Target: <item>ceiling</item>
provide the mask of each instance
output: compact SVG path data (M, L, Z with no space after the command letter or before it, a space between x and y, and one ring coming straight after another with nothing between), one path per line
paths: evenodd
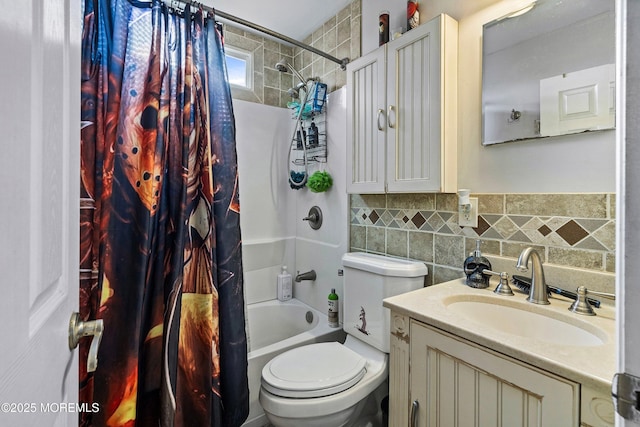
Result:
M277 0L273 1L219 0L201 0L202 4L218 9L226 13L262 26L297 40L302 41L316 29L346 6L351 3L351 0L324 0L320 2L308 0Z

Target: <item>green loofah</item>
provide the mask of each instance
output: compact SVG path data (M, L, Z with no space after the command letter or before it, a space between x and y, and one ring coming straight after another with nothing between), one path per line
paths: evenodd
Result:
M332 185L333 181L331 176L327 172L323 171L318 171L309 177L306 184L309 189L313 192L323 192L329 189Z

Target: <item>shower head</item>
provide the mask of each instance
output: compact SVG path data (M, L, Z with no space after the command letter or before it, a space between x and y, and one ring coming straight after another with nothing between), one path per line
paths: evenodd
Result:
M277 62L275 66L278 71L283 72L288 72L288 66L287 68L288 63L283 60Z
M306 84L301 82L296 85L296 86L291 88L287 90L288 95L292 97L293 98L299 98L299 92L302 88L302 90L306 90Z
M283 59L282 59L278 62L277 62L275 66L278 71L283 73L290 72L296 76L300 81L301 83L305 84L305 80L299 72L290 64Z

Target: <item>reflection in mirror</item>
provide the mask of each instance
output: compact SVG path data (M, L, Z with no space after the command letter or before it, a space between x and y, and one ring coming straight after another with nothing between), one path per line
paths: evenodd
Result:
M520 14L513 13L483 26L483 80L482 89L483 145L505 142L614 128L615 45L614 0L538 0L528 12Z

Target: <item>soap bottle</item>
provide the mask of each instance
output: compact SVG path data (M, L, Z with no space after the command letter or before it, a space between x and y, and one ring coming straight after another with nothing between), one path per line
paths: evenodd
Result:
M308 134L309 144L311 148L314 148L318 146L318 129L315 123L312 121L308 131Z
M281 273L277 277L277 299L281 301L286 301L292 299L292 277L290 273L288 273L286 265L283 265Z
M330 293L328 297L328 325L335 328L339 327L339 300L338 296L335 292L335 288L332 288Z
M483 269L491 270L492 266L489 260L481 254L480 247L481 242L478 238L476 241L476 248L469 257L465 259L463 267L467 278L465 283L472 288L487 288L489 285L490 274L483 274Z

